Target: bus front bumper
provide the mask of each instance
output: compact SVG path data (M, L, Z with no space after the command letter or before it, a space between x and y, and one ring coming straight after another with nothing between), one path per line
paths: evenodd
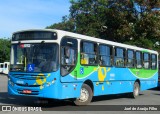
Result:
M40 97L44 98L59 99L63 99L76 98L80 96L80 87L82 86L78 85L76 89L73 85L74 84L63 84L53 85L49 87L41 89L40 89L37 87L25 87L19 86L15 84L13 85L9 83L8 84L8 93L9 95L22 96ZM28 92L28 93L26 92L27 90ZM25 90L25 94L24 92Z

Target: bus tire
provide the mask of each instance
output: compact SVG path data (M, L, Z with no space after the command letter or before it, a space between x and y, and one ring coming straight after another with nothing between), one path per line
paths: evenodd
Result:
M82 105L86 105L90 103L92 99L93 95L93 92L90 86L86 84L83 84L81 89L81 93L79 98L77 98L74 102L74 104L78 106Z
M138 97L140 92L140 86L138 82L135 82L133 88L132 98L134 98L134 99Z

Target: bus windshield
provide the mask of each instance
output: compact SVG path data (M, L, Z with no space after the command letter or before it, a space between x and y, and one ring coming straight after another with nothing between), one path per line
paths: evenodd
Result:
M14 71L29 72L53 72L57 70L59 65L58 62L58 57L59 59L58 52L58 44L54 43L42 43L40 44L14 44L12 45L11 58L11 62L10 71Z

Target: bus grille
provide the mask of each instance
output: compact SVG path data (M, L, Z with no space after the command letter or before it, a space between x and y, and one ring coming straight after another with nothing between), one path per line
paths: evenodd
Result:
M42 79L46 78L46 75L43 76L41 75L27 74L13 74L14 77L20 79L34 80L38 77L40 77Z
M16 82L16 85L26 87L39 87L41 85L31 85L21 84L17 84Z

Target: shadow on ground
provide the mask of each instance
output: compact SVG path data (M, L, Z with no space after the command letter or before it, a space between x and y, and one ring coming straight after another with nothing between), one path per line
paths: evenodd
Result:
M0 104L8 105L21 106L21 107L24 106L31 106L33 107L38 106L44 108L63 107L66 106L72 107L75 107L74 103L70 100L59 100L45 99L41 99L33 97L19 96L9 96L7 92L0 92ZM126 98L132 98L128 95L130 94L120 94L116 95L108 95L93 97L92 103L93 102L95 102L109 100L117 99ZM142 95L141 93L140 95Z
M100 101L109 100L120 99L125 98L134 99L130 93L126 93L124 94L120 94L110 95L106 95L93 97L92 102L96 102ZM140 97L142 95L144 95L140 93Z
M36 107L34 106L48 107L53 106L51 107L58 106L62 106L71 105L72 107L73 103L72 104L68 101L61 101L49 99L40 99L35 97L31 97L23 96L24 97L20 96L11 96L7 94L9 93L5 92L0 92L0 104L8 105L21 106L32 106Z
M160 87L158 87L154 88L151 89L149 90L160 91Z

